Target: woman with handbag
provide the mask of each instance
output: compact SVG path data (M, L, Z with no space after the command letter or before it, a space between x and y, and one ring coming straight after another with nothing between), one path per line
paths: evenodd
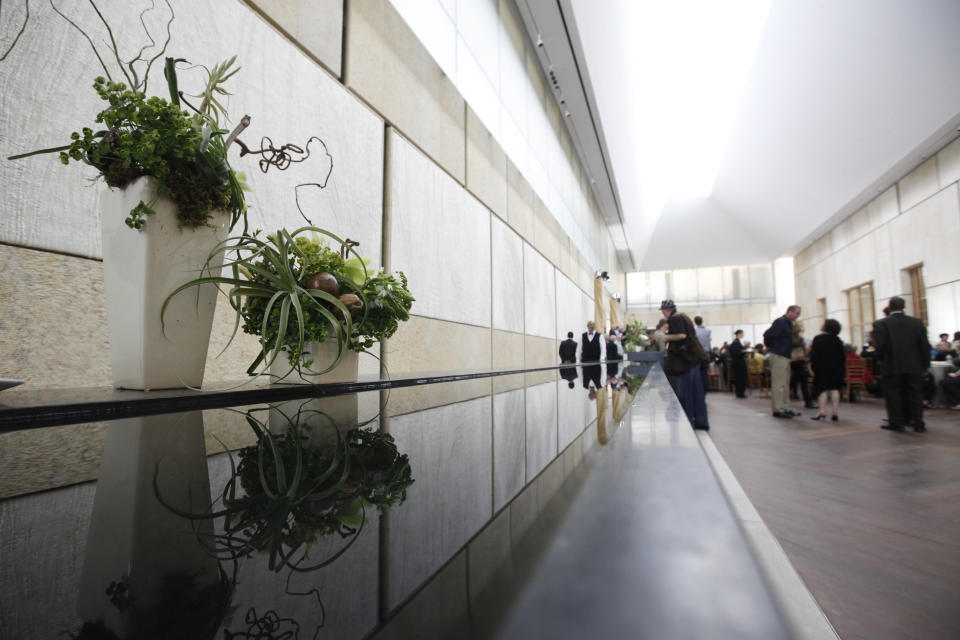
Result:
M705 400L706 392L700 374L700 366L708 360L696 336L694 324L688 316L677 312L675 303L671 300L663 300L660 309L667 321L667 334L664 338L667 348L665 359L665 371L683 409L694 429L710 430Z

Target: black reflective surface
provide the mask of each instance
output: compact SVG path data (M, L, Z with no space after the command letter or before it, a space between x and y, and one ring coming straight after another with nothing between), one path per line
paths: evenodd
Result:
M102 427L102 455L96 482L49 484L43 465L64 467L70 458L51 456L23 474L6 476L0 508L0 573L4 595L0 610L3 638L52 638L68 630L74 637L167 638L656 637L779 638L783 630L731 513L663 376L648 364L611 363L598 368L552 369L508 377L487 385L488 392L462 399L463 383L429 387L434 393L392 397L381 391L113 420ZM0 435L0 451L8 459L15 455L9 444L60 432L59 448L92 447L87 430L52 428Z

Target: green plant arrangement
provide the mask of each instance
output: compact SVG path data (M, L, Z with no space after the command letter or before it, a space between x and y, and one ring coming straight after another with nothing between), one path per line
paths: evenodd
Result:
M223 85L240 70L234 66L236 56L209 69L202 67L206 73L206 81L199 94L189 95L179 89L177 66L186 62L166 56L164 70L170 100L146 94L152 66L165 53L170 40L170 25L174 18L172 7L166 2L170 15L165 42L153 57L144 59L145 46L131 59L122 61L111 27L96 4L90 0L90 4L109 35L108 52L101 53L90 36L51 2L53 9L82 34L93 50L104 72L94 80L93 88L106 105L94 118L95 127L85 127L70 134L70 144L9 156L10 160L48 153L58 153L63 165L78 160L94 167L110 187L122 188L144 175L156 178L159 187L151 202L140 201L130 212L125 221L131 228L142 229L158 198L166 194L178 207L178 222L184 229L208 225L214 212L225 210L231 214L231 228L245 218L244 177L231 168L227 155L231 143L250 122L247 116L231 133L221 127L228 117L220 98L229 95ZM152 46L154 39L147 30L143 18L141 13L141 23ZM116 62L113 74L105 59Z
M625 351L641 351L649 341L649 339L639 321L627 325L622 340Z
M246 333L259 336L261 350L247 370L250 376L259 376L283 353L289 359L290 367L308 375L320 375L336 367L347 350L363 351L394 334L400 322L408 320L414 298L408 289L406 276L401 272L391 274L368 271L369 259L360 256L355 249L357 243L343 239L319 227L305 226L292 232L282 229L263 238L257 232L228 239L212 251L211 262L221 254L225 255L224 265L233 275L203 277L187 282L172 293L170 297L190 288L209 283L229 287L227 294L236 313L233 339L239 326ZM337 358L330 363L313 363L303 346L311 342L334 342L337 346Z
M406 500L406 490L413 482L408 456L399 453L391 434L357 426L344 431L322 412L302 409L287 418L289 424L282 435L273 434L250 410L244 415L257 437L257 444L239 450L237 465L231 453L231 476L219 498L223 508L200 514L185 513L167 506L181 515L192 520L223 518L223 532L199 541L220 561L236 561L256 553L266 553L270 570L311 571L328 565L343 554L356 540L366 521L365 509L374 508L382 511ZM318 560L309 558L310 549L319 539L336 534L348 541L330 556Z

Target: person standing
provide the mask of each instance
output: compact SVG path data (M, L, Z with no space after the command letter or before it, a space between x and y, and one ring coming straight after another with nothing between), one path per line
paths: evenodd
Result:
M694 318L696 337L704 352L708 357L708 361L701 364L701 376L704 389L708 389L708 373L710 356L712 352L711 343L711 333L710 329L703 326L703 318L697 314Z
M738 329L735 333L733 342L728 347L728 351L729 355L728 359L731 366L735 391L737 398L745 398L747 371L745 356L745 349L741 339L744 335L743 331Z
M567 332L567 339L561 342L559 346L559 355L562 363L576 363L576 358L577 344L573 337L574 336L573 332Z
M838 336L841 329L840 323L833 319L827 319L824 323L821 333L814 338L810 351L810 366L814 375L814 394L818 396L819 408L818 414L811 419L816 420L824 420L826 416L825 409L828 401L832 408L831 420L837 423L840 397L840 390L844 384L846 361L844 346Z
M595 323L592 321L587 321L587 331L582 334L581 345L581 354L580 358L581 362L587 362L600 361L601 357L601 335L595 331Z
M799 320L794 323L794 345L791 354L789 391L791 399L803 399L805 409L818 409L817 403L811 397L808 381L809 375L807 363L809 357L806 342L803 337L803 324ZM800 391L799 396L797 391L798 387Z
M769 349L769 360L771 376L771 396L773 416L779 418L791 418L802 414L790 410L788 383L789 383L791 353L793 346L793 324L801 314L801 307L797 305L790 305L784 315L776 319L764 333L763 337L765 346Z
M909 423L918 434L926 431L923 419L923 400L922 383L924 374L929 370L931 348L923 321L904 314L905 302L900 296L893 296L889 302L890 315L874 323L872 337L884 378L884 393L889 422L881 428L904 432Z
M705 399L705 389L700 378L699 365L707 361L707 357L697 339L694 324L684 313L677 313L675 303L671 300L663 300L660 309L667 322L667 334L664 338L667 344L667 359L683 362L683 371L674 375L669 375L669 380L687 417L694 429L710 430Z
M653 334L653 340L657 351L661 352L665 352L666 348L666 343L665 339L667 326L667 319L661 318L658 322L655 330Z

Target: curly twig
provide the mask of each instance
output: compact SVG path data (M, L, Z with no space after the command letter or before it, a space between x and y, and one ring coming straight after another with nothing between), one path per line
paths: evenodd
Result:
M14 39L8 48L0 58L1 63L13 49L24 32L29 18L29 0L25 0L25 13L24 20Z

